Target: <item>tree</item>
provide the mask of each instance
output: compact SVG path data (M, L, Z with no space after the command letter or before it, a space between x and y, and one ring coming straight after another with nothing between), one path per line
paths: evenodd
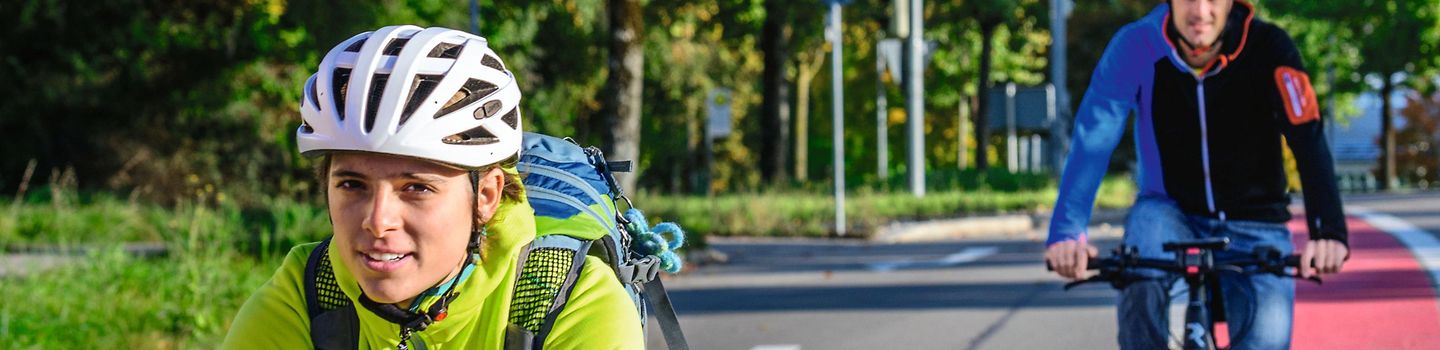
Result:
M610 0L608 10L610 24L608 68L606 107L607 111L602 117L608 130L602 136L605 154L609 159L640 161L640 127L644 62L642 17L640 0ZM636 180L634 174L622 174L616 177L622 188L629 192L634 192Z
M1285 0L1268 3L1267 7L1279 12L1326 22L1334 31L1337 38L1332 45L1356 47L1356 51L1366 53L1356 59L1336 62L1337 65L1353 65L1353 69L1368 80L1376 81L1381 98L1381 139L1382 156L1378 167L1382 178L1381 189L1391 189L1395 184L1397 171L1395 158L1396 142L1393 121L1393 108L1388 97L1399 87L1414 87L1437 66L1436 56L1440 54L1440 43L1433 39L1440 34L1440 5L1432 1L1409 0L1338 1L1332 2ZM1360 79L1356 76L1349 79Z
M1407 182L1425 188L1436 182L1440 173L1440 134L1440 93L1430 95L1428 98L1419 93L1414 93L1407 97L1407 106L1400 111L1400 115L1406 121L1406 125L1396 133L1396 141L1399 149L1396 155L1396 163L1408 171L1397 174Z
M766 14L761 37L761 49L764 55L762 119L760 165L762 180L769 181L782 180L786 178L787 150L790 140L790 114L788 73L793 16L789 15L792 2L771 0L763 2Z
M1020 27L1022 23L1034 24L1038 18L1026 13L1046 13L1037 6L1043 6L1040 1L1030 0L1021 1L1009 0L969 0L962 4L963 8L960 12L967 14L975 20L976 28L981 36L981 47L978 78L976 82L976 95L978 102L976 106L976 114L972 114L973 136L976 140L975 155L975 168L981 170L989 169L989 160L985 145L989 143L989 108L993 108L994 101L989 101L989 89L991 89L991 66L995 58L995 34L1003 25L1009 29Z

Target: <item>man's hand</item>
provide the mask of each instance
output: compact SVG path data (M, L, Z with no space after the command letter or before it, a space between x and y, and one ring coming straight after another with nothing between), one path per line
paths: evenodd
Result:
M1299 271L1301 277L1306 278L1323 274L1329 274L1338 273L1349 256L1348 248L1342 243L1336 240L1329 239L1309 240L1301 255Z
M1046 263L1059 275L1071 280L1078 280L1083 278L1087 269L1088 258L1096 256L1098 252L1095 247L1076 240L1068 240L1053 244L1046 249L1045 256Z

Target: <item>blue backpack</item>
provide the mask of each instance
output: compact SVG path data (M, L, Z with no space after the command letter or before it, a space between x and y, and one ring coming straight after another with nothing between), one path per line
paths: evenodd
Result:
M634 208L611 173L630 171L631 162L608 162L597 147L580 147L575 141L534 133L524 133L518 169L522 175L528 199L535 212L537 238L520 258L521 270L510 312L511 329L507 334L507 344L541 344L548 334L549 326L559 314L588 255L601 258L616 275L635 305L643 327L648 314L654 311L670 349L688 349L676 316L658 275L659 271L678 272L682 263L674 251L683 245L684 233L673 223L662 223L651 228L640 211ZM622 213L618 208L622 201L630 207ZM568 266L568 271L559 271L549 266ZM646 308L646 299L655 310ZM556 275L564 273L563 280ZM527 345L518 348L533 348Z
M575 141L534 133L525 133L517 169L522 175L528 201L535 212L537 238L521 253L505 343L506 349L540 349L554 322L564 308L588 256L597 256L614 272L633 302L643 327L648 314L654 313L670 349L689 350L672 305L658 275L661 270L675 274L681 267L681 261L674 251L683 245L684 234L675 224L665 222L650 228L641 211L632 207L611 173L630 171L631 162L608 162L597 147L580 147ZM311 341L319 349L354 349L360 331L354 306L338 288L326 250L328 238L310 254L305 271L305 295L311 322ZM618 208L620 201L630 207L622 213Z

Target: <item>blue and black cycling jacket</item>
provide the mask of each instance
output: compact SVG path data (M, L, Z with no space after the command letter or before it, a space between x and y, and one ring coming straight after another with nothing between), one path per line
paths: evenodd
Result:
M1332 159L1325 140L1316 100L1297 49L1286 31L1254 17L1254 7L1238 0L1227 20L1220 57L1204 70L1194 70L1183 61L1177 49L1179 35L1170 23L1168 6L1163 4L1139 20L1122 27L1107 46L1076 115L1072 148L1061 181L1047 244L1084 237L1096 194L1112 153L1122 137L1130 112L1138 111L1134 127L1139 169L1136 178L1141 196L1172 198L1185 213L1226 220L1285 222L1291 218L1282 150L1282 137L1293 152L1300 175L1310 238L1347 241L1347 230L1335 181Z

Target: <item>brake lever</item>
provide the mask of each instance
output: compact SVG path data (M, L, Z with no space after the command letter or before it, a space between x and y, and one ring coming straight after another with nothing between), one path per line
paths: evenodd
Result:
M1094 282L1099 282L1098 276L1092 277L1082 280L1074 281L1066 283L1063 287L1063 290L1067 291L1081 285Z
M1244 268L1238 266L1232 265L1217 265L1213 268L1218 271L1224 271L1238 273L1243 273L1245 272Z
M1064 285L1063 290L1067 291L1073 288L1084 284L1098 282L1111 282L1115 281L1115 277L1113 274L1102 271L1095 275L1085 279L1076 281L1069 282Z

